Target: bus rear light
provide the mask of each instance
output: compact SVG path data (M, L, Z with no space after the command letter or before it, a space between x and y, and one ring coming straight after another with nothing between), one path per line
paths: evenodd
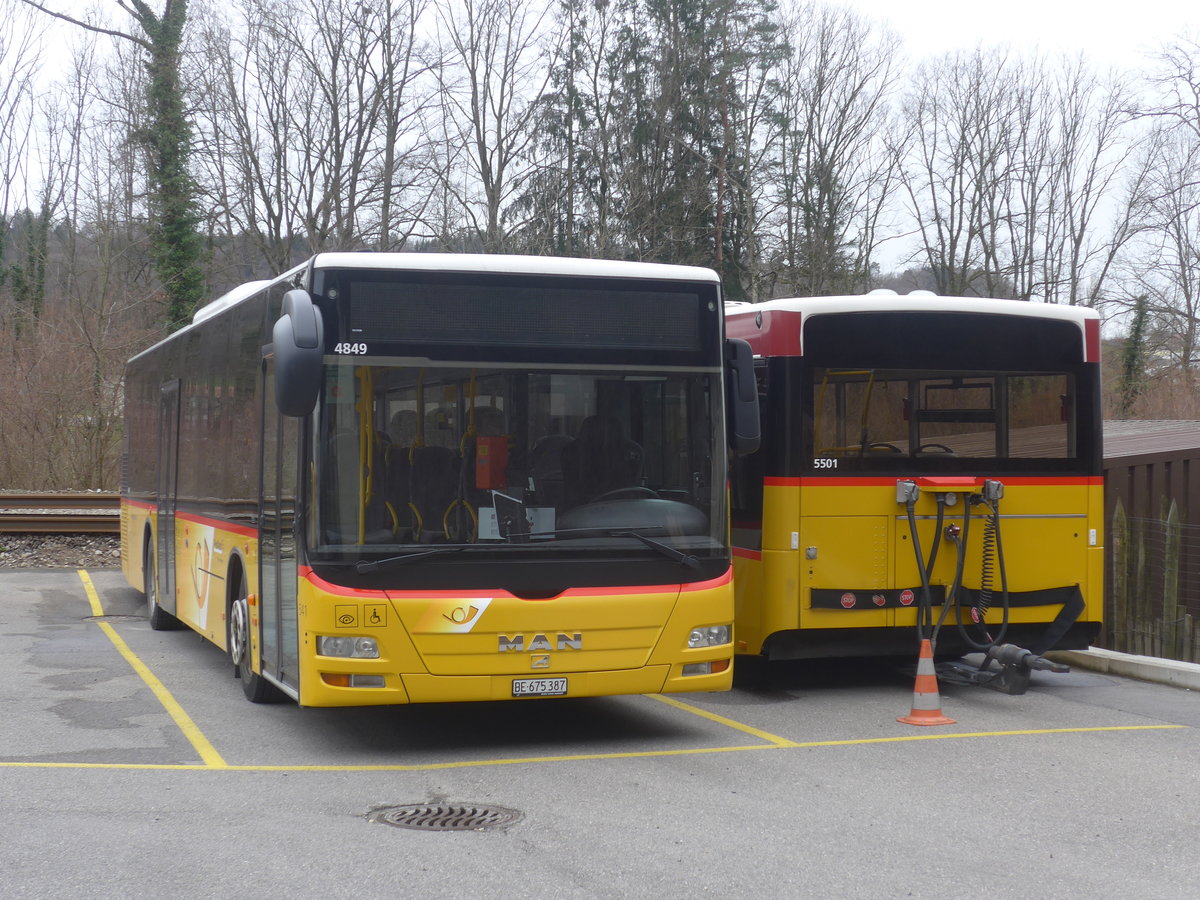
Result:
M682 675L686 677L691 676L717 674L724 672L729 668L730 663L729 659L724 659L710 662L685 664L682 669Z
M731 641L731 633L732 629L730 625L722 625L718 626L708 626L695 628L690 631L687 647L691 649L705 648L727 644Z
M365 637L335 636L318 636L316 640L316 651L318 655L337 658L378 659L380 655L376 639Z
M380 688L385 687L385 678L381 675L347 674L342 673L321 673L322 680L327 684L340 687L371 688Z

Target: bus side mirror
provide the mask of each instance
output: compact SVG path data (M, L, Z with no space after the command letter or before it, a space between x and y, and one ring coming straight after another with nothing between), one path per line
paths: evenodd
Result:
M728 406L727 422L729 446L736 454L749 454L758 450L761 436L759 402L751 347L745 340L727 338L725 350L726 393Z
M306 290L294 289L284 295L281 315L273 327L276 405L282 415L302 418L312 412L319 394L322 379L324 342L322 317Z

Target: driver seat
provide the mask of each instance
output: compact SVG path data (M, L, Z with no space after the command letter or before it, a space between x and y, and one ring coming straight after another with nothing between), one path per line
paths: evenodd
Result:
M564 506L569 508L589 502L602 495L620 488L640 486L643 472L643 451L640 445L626 438L620 420L613 416L597 416L585 417L575 439L564 446L561 452Z

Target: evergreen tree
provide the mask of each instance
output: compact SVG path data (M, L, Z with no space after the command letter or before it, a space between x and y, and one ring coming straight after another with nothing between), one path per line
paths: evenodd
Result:
M1126 340L1122 356L1122 364L1120 386L1121 409L1122 415L1129 416L1145 387L1144 377L1148 311L1148 296L1142 295L1135 300L1134 312L1129 334Z
M152 231L151 255L168 299L167 325L172 330L185 324L204 295L205 285L201 267L203 244L198 228L195 186L188 167L192 128L186 113L180 75L183 33L187 18L187 0L167 0L162 14L157 16L142 0L129 0L131 12L147 37L140 42L148 54L147 125L139 137L147 150L150 164Z
M188 18L188 0L165 0L163 12L157 15L143 0L116 0L141 27L142 36L100 27L45 8L32 0L23 1L50 15L93 32L134 42L146 53L145 67L148 75L145 124L136 136L148 152L151 223L151 255L156 273L167 296L167 326L172 330L186 324L206 292L202 265L205 246L198 231L197 190L188 168L192 133L185 106L181 76L184 31Z

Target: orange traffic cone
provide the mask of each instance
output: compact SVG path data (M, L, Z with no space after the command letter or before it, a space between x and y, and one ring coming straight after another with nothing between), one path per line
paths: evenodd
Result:
M933 658L932 647L929 639L921 639L920 650L911 713L906 716L898 717L897 721L902 723L923 726L955 724L956 720L943 716L940 705L940 698Z

